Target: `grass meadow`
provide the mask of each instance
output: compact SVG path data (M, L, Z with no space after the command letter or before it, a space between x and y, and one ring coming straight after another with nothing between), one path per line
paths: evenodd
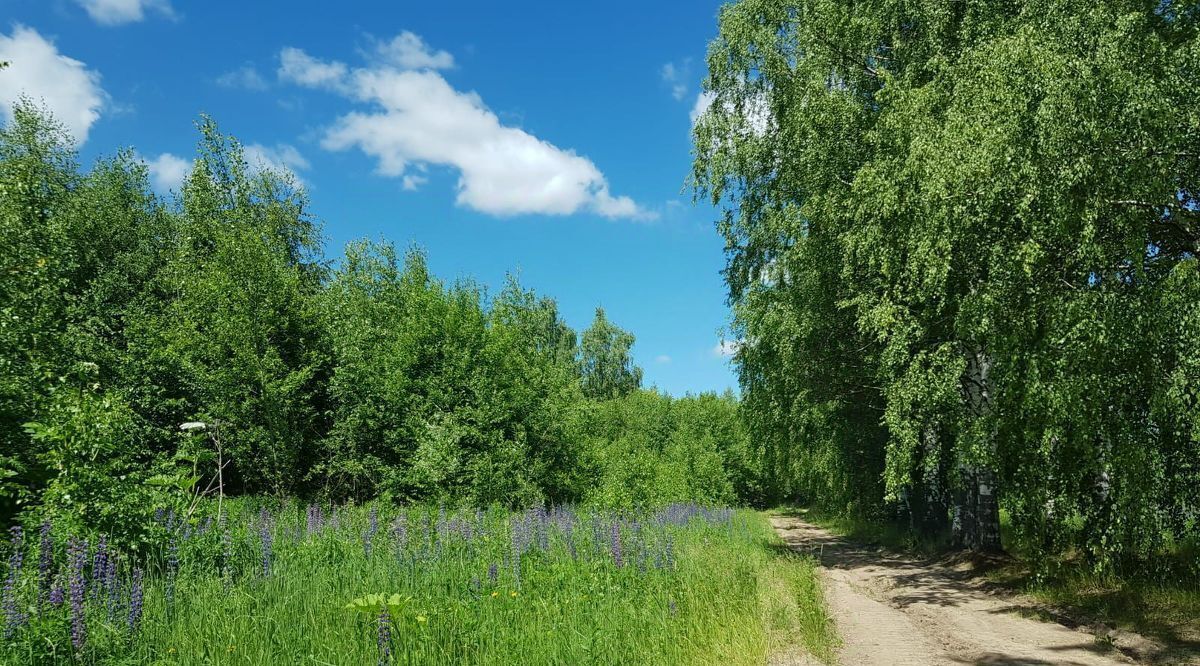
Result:
M677 505L642 514L560 509L457 511L434 507L335 507L244 500L225 503L222 516L178 518L170 513L157 518L154 545L140 556L127 556L99 540L92 544L56 533L53 525L10 533L3 602L6 626L3 659L14 664L763 664L771 654L801 648L819 658L828 659L835 638L811 559L786 552L760 512Z

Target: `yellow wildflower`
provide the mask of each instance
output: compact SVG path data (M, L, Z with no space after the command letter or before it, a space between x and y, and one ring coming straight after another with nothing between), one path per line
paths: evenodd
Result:
M494 598L498 596L498 591L493 591L490 595Z

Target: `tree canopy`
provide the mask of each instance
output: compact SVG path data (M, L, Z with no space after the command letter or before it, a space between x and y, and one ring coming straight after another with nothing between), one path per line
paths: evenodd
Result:
M1080 544L1101 567L1126 559L1144 560L1173 540L1196 534L1200 507L1200 372L1198 279L1200 145L1198 16L1190 7L1170 2L887 2L852 6L825 0L745 0L725 7L708 57L711 104L695 125L695 186L725 213L718 226L728 245L727 283L742 344L736 357L753 438L764 449L771 492L875 516L901 505L922 525L951 519L963 545L990 549L999 545L997 504L1009 512L1018 537L1036 550Z
M420 248L398 252L390 243L352 242L336 260L328 260L304 190L289 174L250 168L239 143L202 118L197 156L180 192L163 197L151 192L145 165L126 150L82 170L61 127L26 101L0 131L0 520L55 518L136 546L156 509L175 507L187 493L202 489L220 463L225 494L272 494L342 502L384 497L394 501L519 507L574 502L625 508L676 501L755 501L757 494L737 397L709 395L673 397L640 388L642 373L632 360L633 336L608 320L602 310L581 337L563 320L554 299L533 292L511 277L495 295L468 279L448 284L432 274Z

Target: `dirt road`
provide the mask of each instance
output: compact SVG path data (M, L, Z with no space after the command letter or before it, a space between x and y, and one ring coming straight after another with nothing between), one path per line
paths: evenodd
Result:
M1036 665L1101 666L1138 663L1118 651L1097 641L1094 634L1020 616L1021 599L988 593L974 574L934 563L925 563L888 552L849 543L795 517L774 517L771 521L789 547L820 557L827 601L843 643L837 657L844 666Z

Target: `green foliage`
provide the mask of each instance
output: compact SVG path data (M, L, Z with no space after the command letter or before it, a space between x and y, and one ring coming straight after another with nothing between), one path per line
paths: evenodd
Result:
M633 335L614 325L607 318L603 309L597 307L592 325L582 334L580 349L580 373L584 394L593 399L608 399L628 394L641 386L642 370L633 364L630 352L635 340Z
M820 658L830 657L834 626L824 606L814 559L787 553L761 513L717 511L685 521L645 514L508 512L498 509L454 512L426 506L336 506L320 521L301 504L241 499L225 502L226 526L212 520L216 503L202 504L203 518L160 534L161 559L151 559L144 570L142 613L135 631L128 628L132 572L138 561L117 557L116 594L110 597L104 579L90 581L83 608L88 640L81 651L71 645L70 603L39 603L37 544L27 539L26 567L15 577L13 607L29 615L0 646L0 662L27 664L173 663L182 665L255 663L526 664L603 663L658 664L764 664L769 654L798 643ZM621 533L623 561L613 559L610 538L613 524Z
M747 0L725 7L708 58L713 102L695 128L697 191L727 211L719 225L730 251L726 275L741 345L737 357L750 428L763 451L765 482L773 495L798 497L831 510L878 517L901 508L918 529L941 530L952 512L960 544L998 547L998 505L1009 510L1016 537L1040 554L1080 547L1098 570L1127 565L1144 569L1175 543L1197 539L1198 498L1195 315L1200 127L1194 102L1200 83L1188 74L1200 65L1196 14L1169 3L886 3L854 8L826 0Z
M467 280L448 285L430 274L424 254L414 248L401 257L391 245L354 241L333 264L323 259L319 225L308 212L307 196L289 174L249 168L241 145L202 117L197 157L180 193L164 200L150 192L145 167L127 150L81 171L63 129L26 101L0 131L0 496L0 522L63 516L76 529L105 533L116 542L140 549L147 512L166 507L188 514L200 495L264 494L364 501L381 495L397 502L434 501L454 506L499 504L511 507L590 501L614 507L649 506L689 499L717 502L758 501L757 464L745 438L735 397L673 400L639 389L642 371L632 363L633 336L610 323L602 311L581 337L563 321L554 300L530 291L511 278L495 296ZM180 425L194 420L212 424L203 435L180 434Z
M629 393L625 397L594 404L583 419L582 428L587 440L585 463L592 479L584 496L590 503L607 507L653 507L672 502L692 501L712 504L759 501L757 461L749 449L749 439L738 414L739 405L732 395L705 394L675 399L650 390Z
M112 396L99 393L99 384L93 382L96 367L90 366L82 369L76 381L63 380L52 392L42 414L42 421L25 423L24 428L40 456L38 461L49 475L40 497L43 517L75 532L88 528L107 534L116 543L135 549L145 547L149 541L148 527L154 511L174 504L172 495L152 482L152 463L133 446L132 414L127 406Z

